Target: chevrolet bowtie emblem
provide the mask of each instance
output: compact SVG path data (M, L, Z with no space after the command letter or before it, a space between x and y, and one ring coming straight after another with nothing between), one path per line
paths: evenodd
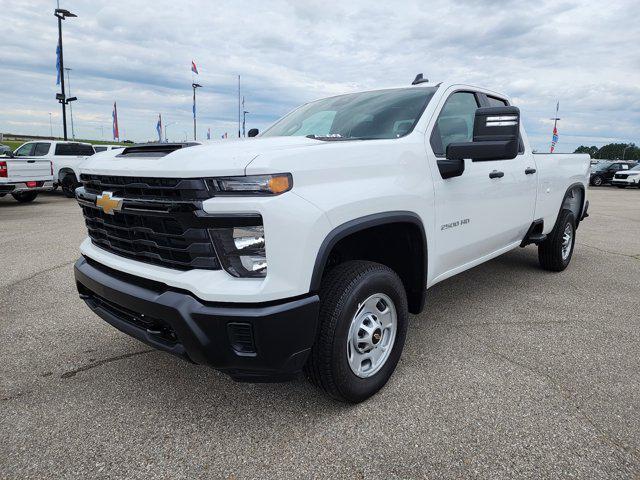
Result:
M123 199L119 198L113 197L111 192L103 192L101 197L96 198L96 206L100 208L107 214L113 215L113 211L120 211L122 208Z

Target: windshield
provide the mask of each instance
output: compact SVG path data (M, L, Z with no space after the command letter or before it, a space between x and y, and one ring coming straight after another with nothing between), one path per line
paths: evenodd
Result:
M640 171L640 164L637 165L630 169L630 170L635 171Z
M435 86L424 88L406 88L348 94L320 100L304 105L280 120L262 134L261 137L292 136L307 136L321 140L346 140L387 139L401 137L411 132L424 109L436 90Z
M612 164L611 162L600 162L594 166L594 170L597 171L603 171L608 169Z

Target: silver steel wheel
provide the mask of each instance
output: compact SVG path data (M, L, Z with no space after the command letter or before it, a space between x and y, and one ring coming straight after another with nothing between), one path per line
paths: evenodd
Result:
M349 365L354 374L361 378L367 378L377 373L387 361L393 347L397 329L397 312L393 302L386 294L378 293L369 297L363 302L358 305L358 310L352 319L347 340L346 354Z
M571 252L572 245L573 241L573 228L571 224L567 223L564 230L562 244L562 259L566 261Z

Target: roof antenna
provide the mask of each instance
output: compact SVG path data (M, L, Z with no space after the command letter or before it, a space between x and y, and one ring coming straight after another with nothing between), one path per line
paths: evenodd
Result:
M423 83L427 83L428 81L428 79L423 77L423 75L422 73L418 73L412 83L412 85L417 85Z

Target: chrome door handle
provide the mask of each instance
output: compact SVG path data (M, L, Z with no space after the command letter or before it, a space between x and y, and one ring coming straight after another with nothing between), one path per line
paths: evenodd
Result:
M528 175L536 173L536 169L534 168L529 167L525 169L525 174Z
M504 176L504 172L495 170L489 173L489 178L493 179L494 178L501 178Z

